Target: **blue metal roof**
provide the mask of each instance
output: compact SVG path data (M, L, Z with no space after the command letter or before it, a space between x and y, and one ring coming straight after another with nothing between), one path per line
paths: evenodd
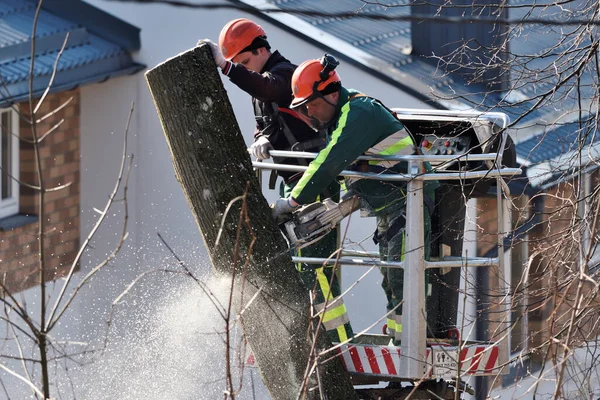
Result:
M418 81L433 89L436 95L448 98L456 98L458 93L463 102L479 110L504 112L514 121L519 120L519 127L531 127L545 133L517 144L517 155L533 164L556 157L572 149L572 143L577 137L577 124L551 124L556 118L556 109L565 110L572 106L577 108L577 100L567 87L556 88L557 75L554 71L546 76L539 75L535 81L530 79L513 94L513 99L503 98L501 93L491 93L480 85L468 84L458 76L445 76L421 55L412 54L411 22L354 18L317 17L295 14L300 18L321 30L343 41L392 66L411 78L413 82ZM562 43L565 27L531 26L520 27L530 30L530 34L523 35L519 40L511 41L511 53L530 57L528 62L511 72L513 83L523 70L533 70L545 65L552 65L559 59L558 65L566 76L574 63L559 58L577 58L575 54L561 55L560 46L567 48L571 43ZM410 0L389 0L381 4L366 4L361 0L339 0L333 1L311 0L266 0L270 4L281 9L317 11L331 14L346 12L392 16L410 15ZM565 8L550 4L546 7L533 10L532 17L556 18ZM542 107L535 107L535 100L518 101L518 97L530 98L550 90L556 91L544 101ZM511 9L510 19L517 19L532 11L529 7ZM576 2L571 5L573 18L582 17ZM512 5L522 4L525 0L509 0ZM405 82L396 82L400 86L406 86ZM431 30L440 25L431 24ZM593 85L589 85L590 92L594 90ZM582 95L587 96L583 87Z
M552 128L541 134L537 135L522 142L517 147L517 155L532 164L536 164L576 150L581 147L585 147L595 143L600 142L600 135L596 130L596 125L594 121L589 120L580 125L578 122L560 123L553 124Z
M134 73L146 67L134 62L129 51L132 46L110 40L110 27L106 27L102 30L93 25L90 29L79 21L110 20L114 29L125 28L129 36L138 35L130 39L128 43L139 43L139 30L121 21L115 22L115 18L79 0L48 0L40 11L36 27L33 90L35 96L42 93L50 81L54 67L61 48L68 34L66 46L58 61L51 92L71 89L83 84L102 81L117 76ZM0 107L25 100L29 95L29 73L31 62L31 36L36 7L36 3L28 0L0 0L0 85ZM78 12L66 12L65 6Z

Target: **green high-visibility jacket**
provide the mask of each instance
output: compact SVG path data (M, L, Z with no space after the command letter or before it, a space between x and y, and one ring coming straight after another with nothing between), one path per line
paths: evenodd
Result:
M355 96L360 93L351 89L342 88L337 106L334 122L328 132L327 145L311 163L309 167L291 193L291 197L300 204L306 204L314 201L322 190L336 178L343 169L351 169L364 170L364 164L360 168L356 160L361 154L386 154L409 155L415 152L414 142L404 129L404 125L377 100L366 96ZM376 213L394 203L403 202L405 195L405 183L400 182L396 183L362 179L360 180L347 180L347 186L361 197L363 208L365 204L369 210ZM392 166L388 165L383 169L388 173L407 173L407 162L400 162ZM377 167L377 162L370 162L371 167Z

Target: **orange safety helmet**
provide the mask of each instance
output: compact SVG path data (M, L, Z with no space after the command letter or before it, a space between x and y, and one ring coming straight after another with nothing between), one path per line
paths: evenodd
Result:
M294 97L291 104L291 108L297 107L301 106L317 97L323 95L319 93L332 83L341 82L341 78L335 69L339 63L333 56L326 54L319 60L308 60L299 65L293 74L291 82L293 95Z
M222 29L219 36L219 47L225 59L230 61L247 47L251 45L254 40L258 37L266 37L266 33L262 27L249 19L244 18L240 18L228 22Z

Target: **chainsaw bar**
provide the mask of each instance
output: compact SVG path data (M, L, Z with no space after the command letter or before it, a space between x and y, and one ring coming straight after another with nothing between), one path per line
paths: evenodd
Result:
M291 219L283 223L282 230L290 242L290 246L298 250L308 246L320 240L335 228L336 225L340 223L343 218L350 214L358 208L360 203L357 197L352 197L337 203L330 199L326 199L322 202L313 203L302 207L293 213Z

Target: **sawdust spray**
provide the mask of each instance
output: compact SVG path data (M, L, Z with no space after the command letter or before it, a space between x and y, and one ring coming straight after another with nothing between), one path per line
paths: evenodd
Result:
M79 398L102 400L146 400L223 399L226 387L224 330L226 325L214 302L226 306L231 282L229 278L208 277L202 280L214 295L212 299L191 279L175 279L165 276L163 281L156 281L128 295L123 305L124 311L117 313L114 324L116 328L109 336L109 343L105 352L97 361L83 368L84 374L83 385L76 390L80 394ZM243 386L236 399L269 399L268 393L260 381L258 371L254 368L245 368ZM240 348L241 337L239 328L233 330L231 345L235 350ZM236 366L233 368L234 382L239 382L240 369ZM157 290L165 296L157 296ZM233 364L239 365L234 358Z

